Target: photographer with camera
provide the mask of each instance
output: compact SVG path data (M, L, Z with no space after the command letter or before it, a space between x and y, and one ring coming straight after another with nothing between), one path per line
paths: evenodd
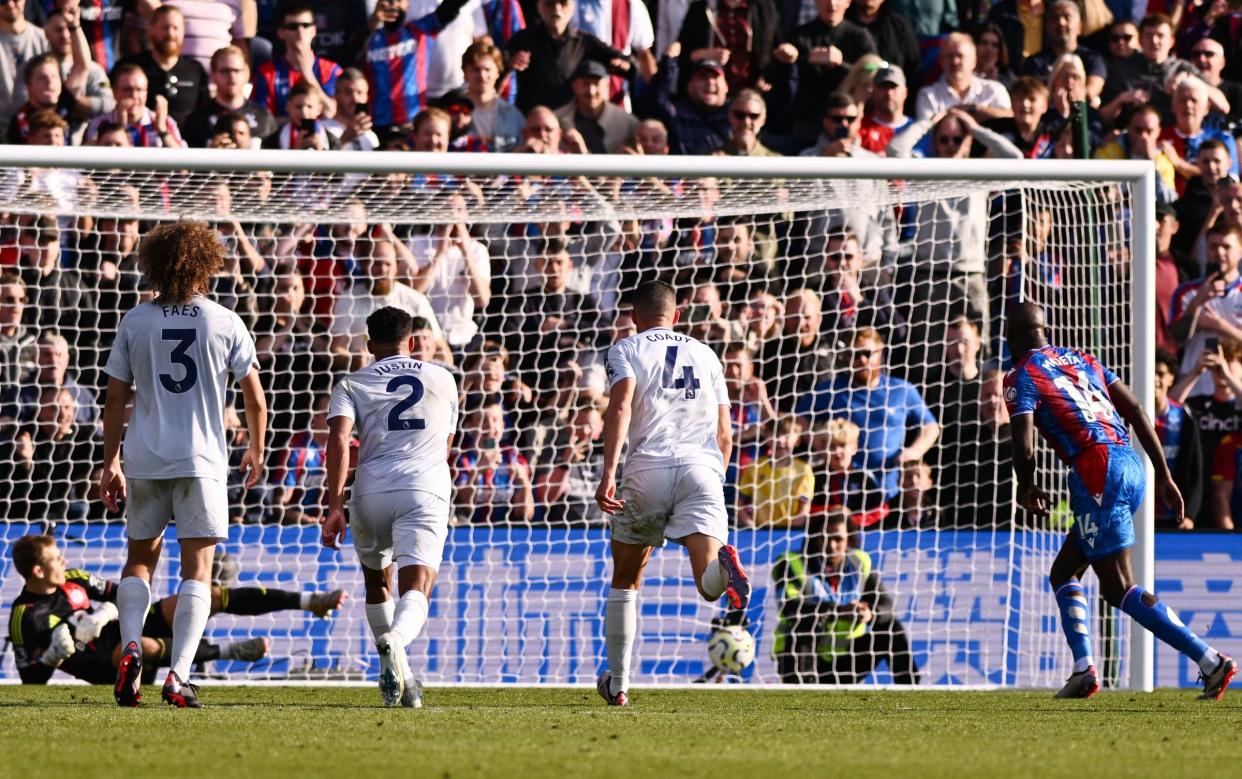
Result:
M802 151L800 156L851 157L867 159L876 159L878 155L863 148L860 141L860 131L862 124L862 107L850 96L839 92L831 95L825 100L821 121L822 132L817 143L813 146Z
M229 45L218 50L212 55L209 79L215 88L213 99L188 117L183 135L189 146L195 148L207 147L233 149L250 148L250 140L260 144L276 130L276 122L270 112L260 104L246 99L245 88L250 80L250 70L244 53L239 47ZM238 134L228 121L222 123L221 119L227 115L241 116L248 126L248 134Z
M337 80L335 94L337 111L334 117L323 122L330 135L334 136L343 150L370 151L379 148L380 141L373 129L373 121L370 114L369 85L364 74L358 68L346 68Z

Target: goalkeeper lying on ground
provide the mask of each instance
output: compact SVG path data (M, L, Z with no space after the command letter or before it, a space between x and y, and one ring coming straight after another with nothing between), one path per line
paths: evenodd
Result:
M14 649L17 669L23 684L46 684L56 669L93 684L112 684L116 678L116 665L120 652L120 635L115 600L117 585L82 570L66 570L66 561L52 536L27 534L12 546L12 562L26 585L13 603L8 634ZM257 615L281 610L303 609L325 619L345 601L346 592L303 593L261 588L225 588L212 586L211 614ZM169 663L172 632L171 624L177 598L172 596L153 602L143 628L144 667L153 670ZM221 645L202 642L194 658L195 663L219 659L255 661L267 655L267 641L262 637Z

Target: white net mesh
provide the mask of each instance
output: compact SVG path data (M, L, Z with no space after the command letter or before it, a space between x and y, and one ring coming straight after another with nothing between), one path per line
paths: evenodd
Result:
M270 638L270 653L259 662L215 661L209 671L237 678L370 679L377 670L355 555L321 550L318 541L328 391L342 372L363 364L364 316L384 299L427 317L438 335L427 349L457 370L465 413L454 459L455 516L426 631L409 652L416 672L430 682L592 682L603 658L602 608L609 574L605 520L592 501L602 459L603 353L633 326L625 312L628 291L651 277L673 282L682 298L682 328L719 349L733 394L737 444L725 487L737 545L757 585L748 620L759 650L745 680L1051 686L1065 677L1069 662L1044 576L1070 518L1064 502L1047 523L1014 513L1007 426L998 372L1008 365L1002 338L1006 306L1024 295L1046 304L1055 342L1087 349L1129 381L1129 188L1085 183L574 177L80 171L12 168L0 172L0 265L4 270L0 521L5 612L22 587L7 550L21 535L48 531L60 541L70 564L115 581L123 559L123 522L105 513L91 484L99 459L102 368L120 316L144 297L135 249L146 229L163 220L193 216L218 225L231 258L213 293L253 328L272 414L269 475L256 490L231 485L233 523L221 582L250 612L283 604L239 587L308 592L345 588L353 599L329 622L299 609L212 617L207 640L219 644L253 636ZM655 554L642 587L636 681L690 682L707 672L706 637L719 610L699 600L683 552L672 546ZM841 505L885 590L868 594L875 616L867 626L791 618L789 558L804 549L803 525ZM846 392L871 359L884 375L910 384L887 394ZM1043 451L1041 483L1064 499L1062 468ZM174 544L153 587L156 597L174 591ZM231 414L235 459L245 448L244 425ZM918 438L933 424L939 432L930 449ZM16 676L12 654L6 654L0 678ZM873 359L869 327L886 345ZM1124 658L1121 646L1098 654Z

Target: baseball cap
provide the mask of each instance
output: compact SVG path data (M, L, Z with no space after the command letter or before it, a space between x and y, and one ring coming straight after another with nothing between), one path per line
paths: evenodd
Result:
M725 71L723 66L719 61L712 59L704 59L696 62L693 71L695 75L704 70L712 70L724 76Z
M881 85L886 84L900 86L906 86L907 82L904 73L899 67L889 66L880 69L876 72L873 83L876 85Z
M603 64L597 61L588 59L584 59L575 69L572 75L572 79L585 78L606 78L610 75Z

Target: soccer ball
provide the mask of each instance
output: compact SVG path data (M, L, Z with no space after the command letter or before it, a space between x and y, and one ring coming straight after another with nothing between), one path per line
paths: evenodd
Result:
M739 626L727 626L718 629L710 635L708 642L708 656L713 665L720 670L729 673L738 673L754 661L755 653L754 639L748 631Z

